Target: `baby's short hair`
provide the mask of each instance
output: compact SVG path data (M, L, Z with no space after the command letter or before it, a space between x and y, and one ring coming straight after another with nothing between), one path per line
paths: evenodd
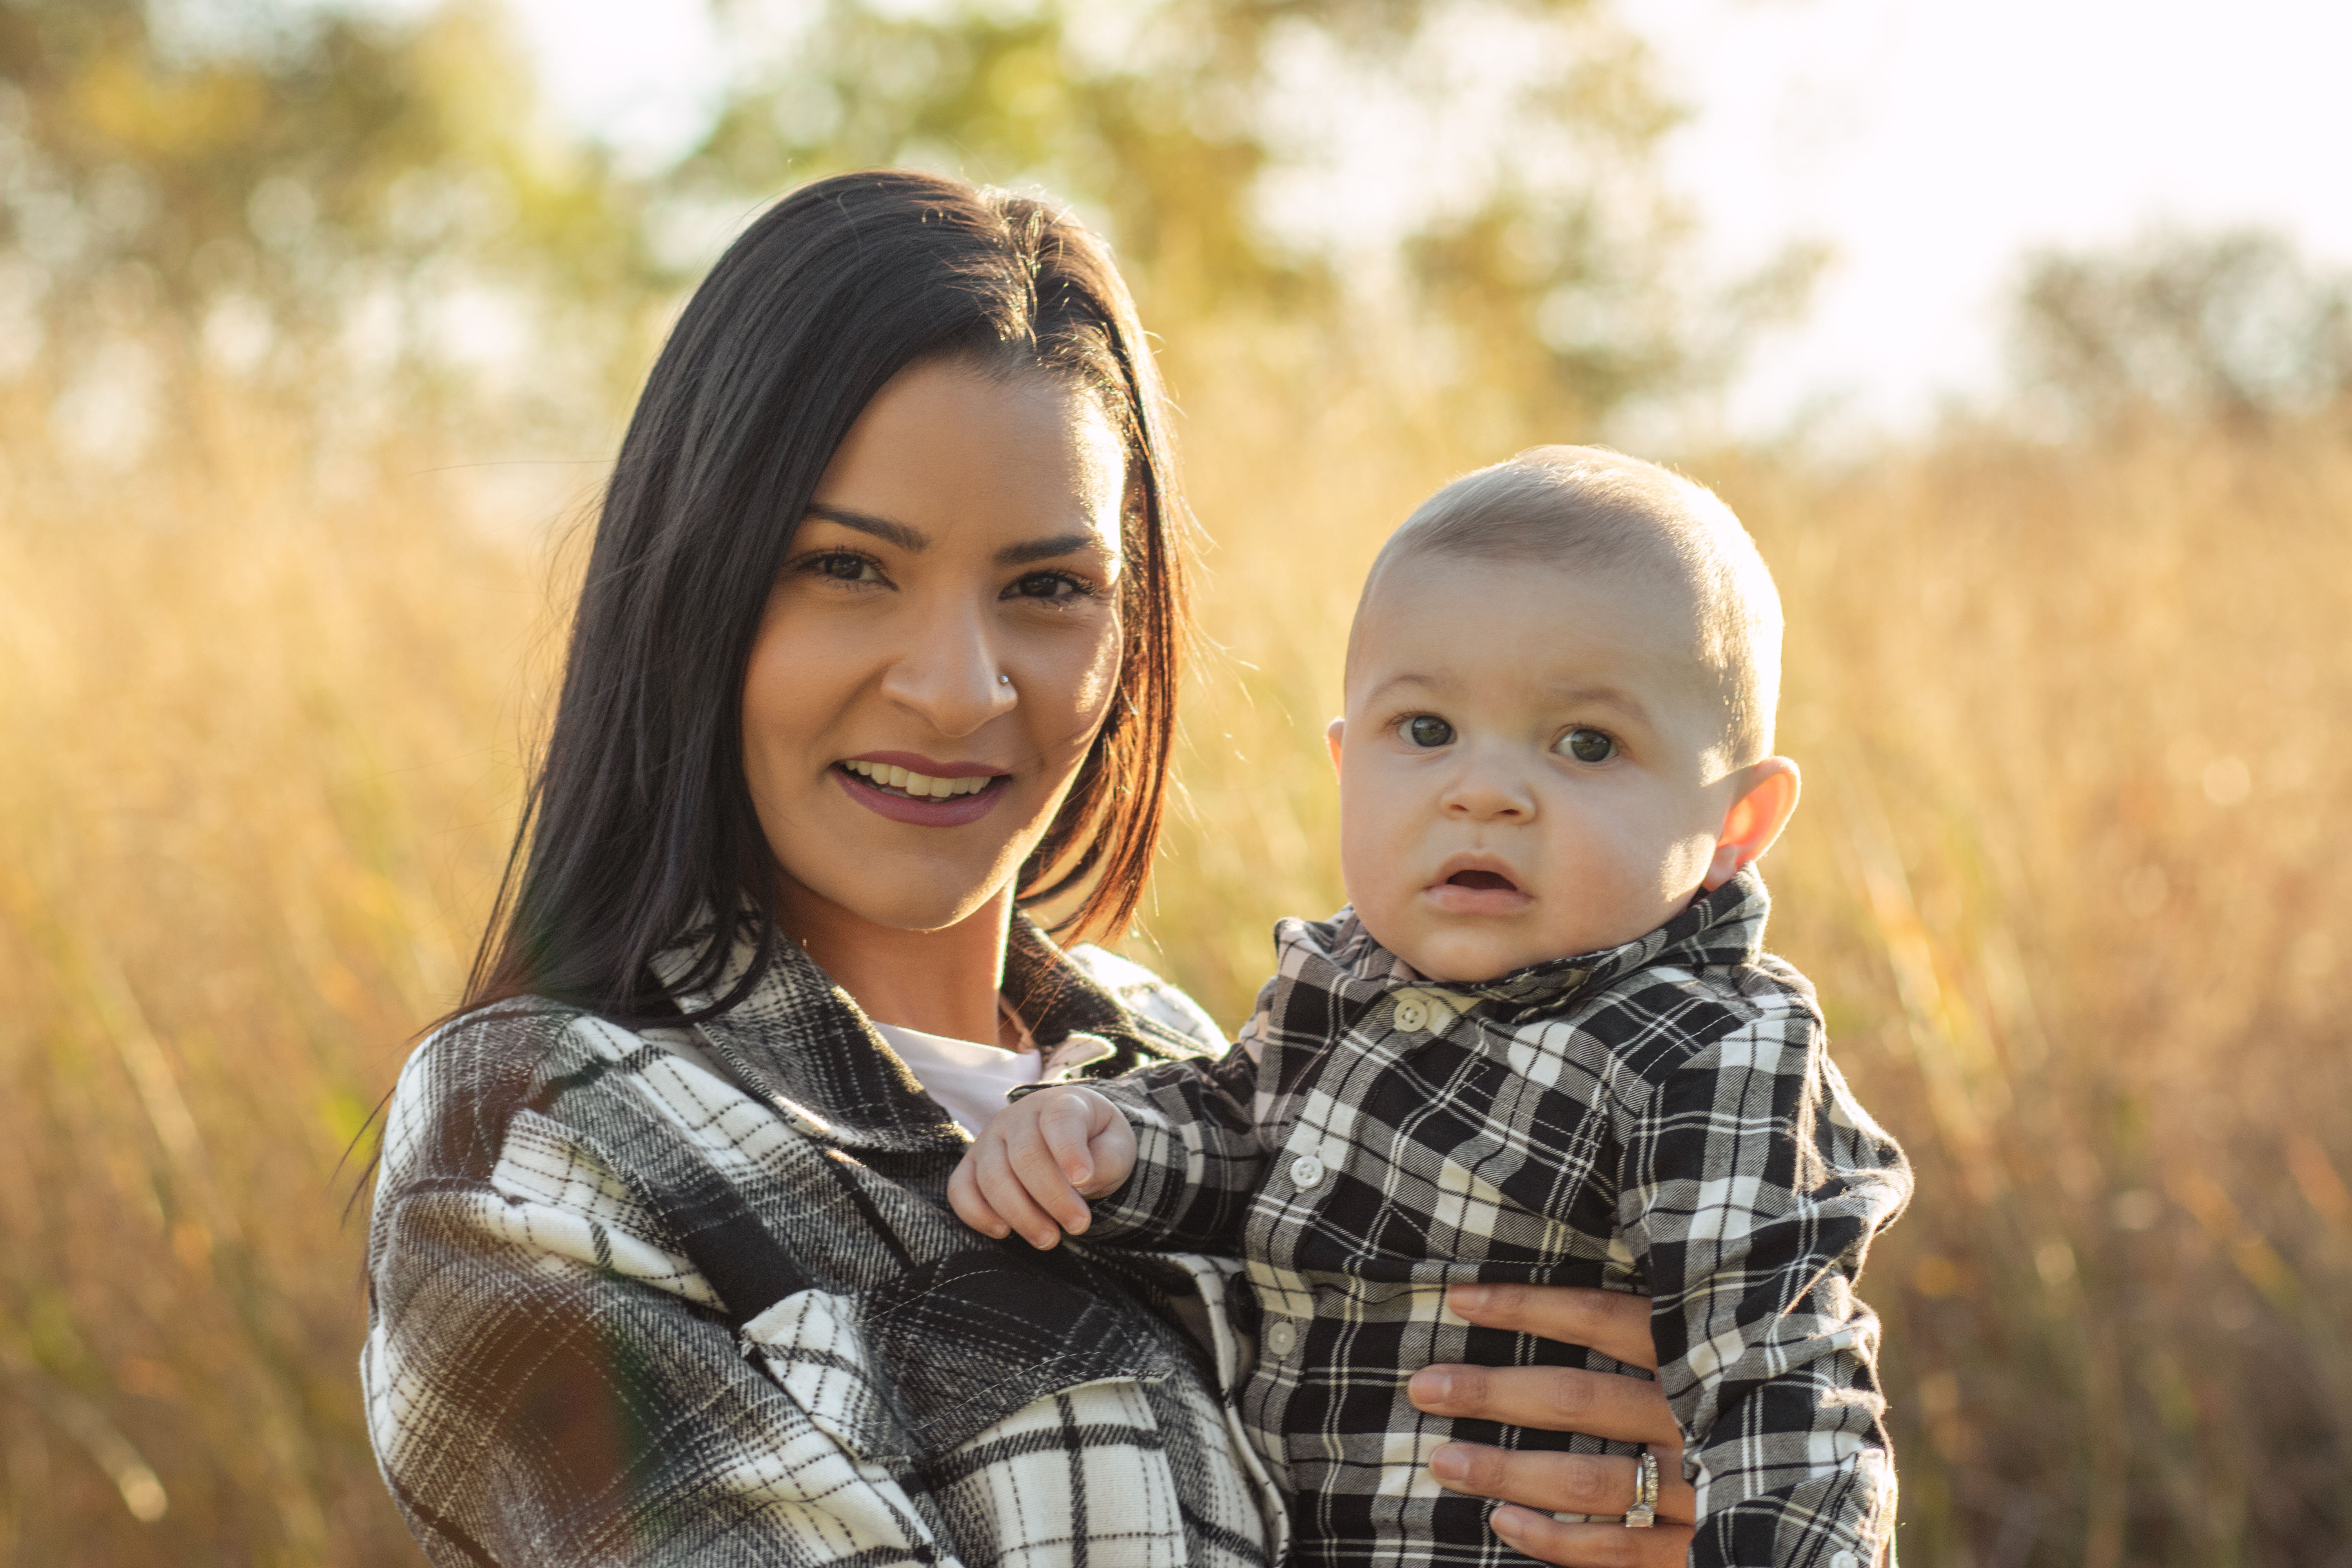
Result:
M1722 701L1729 765L1739 768L1772 753L1783 617L1774 581L1744 526L1714 492L1658 465L1596 447L1544 446L1454 480L1426 500L1387 541L1366 579L1367 601L1382 573L1403 560L1427 555L1510 563L1539 563L1583 571L1636 571L1664 574L1689 591L1697 631L1693 665Z

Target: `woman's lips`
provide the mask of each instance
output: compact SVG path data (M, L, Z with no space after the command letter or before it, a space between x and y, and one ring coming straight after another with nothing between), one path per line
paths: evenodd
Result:
M1486 869L1464 869L1424 889L1423 897L1442 913L1465 916L1501 916L1519 913L1534 903L1533 896L1521 890L1507 876Z
M828 771L850 798L878 815L893 821L926 826L955 826L969 824L987 814L1005 792L1010 774L1000 774L977 792L943 797L919 798L880 785L837 764Z

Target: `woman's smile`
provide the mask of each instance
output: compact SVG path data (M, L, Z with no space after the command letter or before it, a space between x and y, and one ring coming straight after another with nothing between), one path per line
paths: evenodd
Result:
M890 820L929 826L958 826L978 820L997 804L1010 785L1010 770L971 762L940 763L912 752L877 752L839 761L831 772L852 800Z

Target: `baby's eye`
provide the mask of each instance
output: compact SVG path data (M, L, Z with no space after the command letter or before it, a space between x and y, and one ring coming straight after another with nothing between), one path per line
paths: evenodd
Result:
M1454 738L1454 732L1451 725L1442 719L1430 715L1420 715L1412 718L1403 726L1406 736L1414 746L1432 749L1450 744Z
M1604 732L1589 727L1580 727L1570 731L1556 746L1556 750L1582 763L1597 763L1607 761L1616 752L1616 742Z

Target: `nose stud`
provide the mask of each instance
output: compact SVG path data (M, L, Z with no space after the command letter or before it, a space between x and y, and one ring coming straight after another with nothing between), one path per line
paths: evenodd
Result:
M999 678L1000 685L1009 687L1013 684L1011 677L1007 674L1000 673Z

